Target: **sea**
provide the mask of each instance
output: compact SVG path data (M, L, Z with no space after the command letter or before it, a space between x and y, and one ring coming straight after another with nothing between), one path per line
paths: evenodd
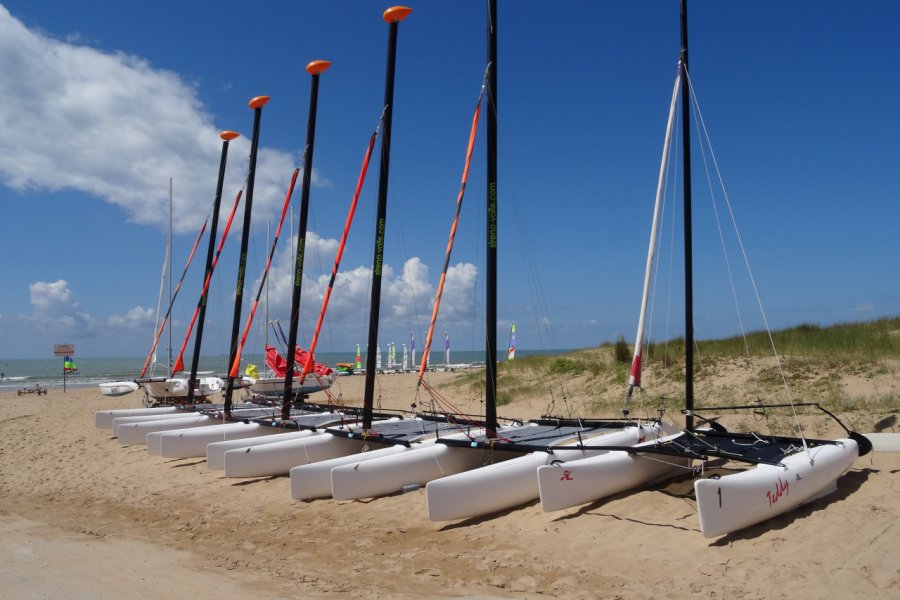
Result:
M78 370L77 374L63 374L63 358L33 359L20 359L0 358L0 392L13 391L37 384L47 388L78 387L87 387L110 381L132 380L138 377L147 357L79 357L74 358ZM200 357L198 372L217 374L222 377L227 371L228 357L224 355ZM467 365L478 366L484 364L484 351L453 350L450 357L452 365ZM330 366L340 363L356 364L356 356L354 352L324 352L316 354L316 360ZM242 373L248 363L255 364L261 372L264 367L264 356L249 354L242 357ZM562 353L564 350L517 350L516 357ZM445 356L442 352L432 352L430 365L434 368L444 367ZM155 365L153 376L163 376L167 375L165 365ZM498 358L505 361L505 351L498 351ZM365 367L366 355L361 356L361 367ZM383 367L387 363L385 351L383 354ZM398 355L395 360L400 361L402 357ZM151 375L149 368L146 376Z

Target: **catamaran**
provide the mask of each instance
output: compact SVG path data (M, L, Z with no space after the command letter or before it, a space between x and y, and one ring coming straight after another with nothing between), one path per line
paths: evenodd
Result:
M543 510L556 510L603 498L641 486L673 473L687 473L692 461L700 461L700 474L708 459L715 458L756 466L733 474L698 478L694 483L701 533L707 537L720 536L761 522L836 490L836 480L860 457L872 449L869 440L843 426L848 436L835 440L813 440L804 436L786 437L750 432L729 432L711 419L704 419L706 427L695 428L694 400L693 385L693 308L690 143L690 118L692 90L688 67L686 0L681 0L681 51L675 88L681 87L685 256L685 427L681 432L631 447L595 444L592 449L609 451L598 456L556 465L547 465L537 469ZM722 407L730 409L766 410L766 405L757 404L752 406ZM787 406L795 407L801 404L791 402Z
M526 451L549 446L582 436L589 438L602 433L616 434L617 443L639 442L648 432L621 421L569 421L558 419L529 422L512 422L501 427L496 424L495 402L489 397L487 404L493 411L494 424L490 425L461 413L444 400L444 412L420 416L405 425L406 431L390 431L404 427L401 423L378 423L371 427L351 427L348 431L326 430L333 435L357 440L357 452L333 459L291 468L291 493L294 498L305 499L329 496L339 499L363 498L393 493L410 486L420 486L442 477L454 488L453 475L522 455ZM488 102L488 162L495 167L489 176L488 196L496 202L496 123L495 112L496 68L496 28L496 6L491 2L488 32L490 54L471 129L464 168L442 272L419 370L419 386L426 369L439 307L468 176L482 102L485 97ZM489 343L487 364L495 364L496 340L494 335L493 346ZM496 371L488 368L488 388L496 390ZM531 478L533 499L538 498L532 465ZM508 497L512 487L501 485L501 495ZM494 316L488 320L488 329L497 330ZM426 383L426 388L433 398L440 398ZM490 218L496 218L495 205L488 212ZM492 315L496 315L496 288L494 284L494 309ZM489 306L491 301L489 276ZM482 490L473 495L479 498ZM434 495L445 495L438 490Z

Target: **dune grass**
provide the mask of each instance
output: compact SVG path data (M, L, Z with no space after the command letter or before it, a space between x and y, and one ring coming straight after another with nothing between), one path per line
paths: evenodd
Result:
M737 405L761 399L766 402L783 401L782 369L791 387L794 401L817 401L833 412L886 416L900 411L900 397L890 393L864 398L847 398L841 381L848 376L867 378L893 373L900 358L900 316L865 322L839 324L827 327L811 324L804 324L774 332L772 338L781 358L781 367L772 362L772 345L766 332L753 332L744 337L697 341L695 353L695 389L703 398L712 397L717 405ZM633 349L620 335L617 340L599 346L556 355L526 356L498 363L498 405L502 406L523 397L559 397L569 391L583 399L586 408L605 413L621 410ZM655 385L656 396L642 398L651 411L664 404L668 411L679 411L683 403L684 361L684 338L677 339L651 344L644 356L644 371L669 384L667 392ZM749 365L754 373L752 380L706 393L706 386L727 370L744 370ZM485 376L483 370L463 375L453 383L483 398Z

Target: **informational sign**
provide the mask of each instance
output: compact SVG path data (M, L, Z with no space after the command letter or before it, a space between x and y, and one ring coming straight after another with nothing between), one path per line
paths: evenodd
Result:
M75 354L75 346L72 344L55 344L53 348L54 348L54 356L59 357L71 356Z

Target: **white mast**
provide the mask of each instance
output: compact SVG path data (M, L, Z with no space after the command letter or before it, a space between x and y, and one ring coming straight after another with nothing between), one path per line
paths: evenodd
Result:
M645 273L641 307L634 349L634 355L627 390L626 401L631 398L634 387L640 387L642 351L645 323L656 243L660 208L667 168L667 161L676 111L677 98L680 82L680 68L675 80L671 102L658 181Z

